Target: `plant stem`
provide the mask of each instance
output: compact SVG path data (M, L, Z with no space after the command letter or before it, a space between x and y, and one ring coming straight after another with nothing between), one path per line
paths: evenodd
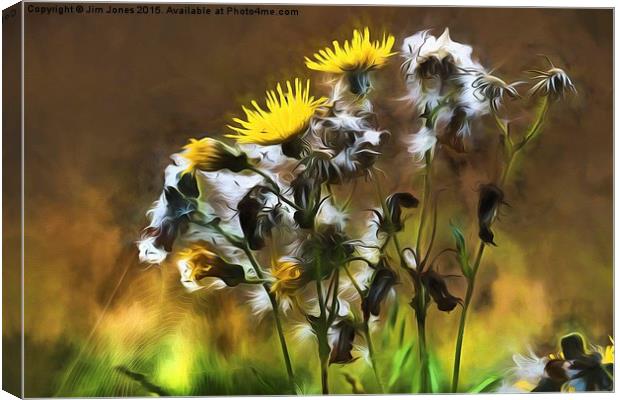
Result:
M318 351L320 366L321 380L322 394L329 394L329 382L328 373L330 348L328 343L327 332L329 328L325 301L321 279L321 270L320 261L317 261L317 265L316 288L320 311L319 319L320 321L320 331L314 331L317 336ZM321 260L318 256L316 259Z
M274 319L284 361L291 389L293 394L296 394L296 388L294 374L290 357L282 326L277 300L271 290L270 284L266 282L262 284L263 288L266 292L269 298L272 308ZM241 249L247 256L257 276L260 280L264 280L264 274L259 264L249 246L247 240L238 238L231 235L226 232L218 225L202 225L216 230L219 233L231 244Z
M325 354L326 353L320 353L321 378L322 394L327 396L329 393L328 371L329 363L329 353Z
M522 141L518 145L518 149L521 149L523 147L540 133L544 119L549 108L549 99L546 95L539 105L537 115L535 121L525 135Z
M294 374L282 325L277 300L271 290L269 283L264 283L262 286L267 293L272 307L276 328L280 343L282 353L293 395L296 394L296 390ZM243 247L243 249L259 279L265 279L261 268L248 245L247 240Z
M375 354L370 332L368 321L364 321L363 330L364 328L364 334L368 347L369 356L374 375L378 385L381 393L385 393L378 371L377 366Z
M430 175L431 171L431 150L427 150L425 154L425 165L424 184L422 206L417 235L416 242L416 257L418 257L417 263L423 258L420 255L422 234L424 226L426 214L428 206L428 202L430 197L431 185L431 179Z
M330 329L327 325L327 315L325 307L325 300L323 296L323 288L321 284L320 273L319 273L316 282L316 288L317 296L319 300L320 318L322 327L321 332L315 332L319 336L318 339L319 362L321 365L321 392L324 394L329 394L329 379L328 375L329 365L329 345L325 350L325 346L327 343L327 329ZM319 272L320 268L316 268Z
M380 389L381 393L385 393L378 371L375 355L374 348L371 337L370 332L368 321L364 318L363 330L368 347L370 361L378 385ZM364 293L353 276L348 269L347 265L344 265L344 269L347 276L355 288L359 295L362 300L364 296Z
M467 315L475 287L475 279L486 247L483 241L480 241L471 276L468 280L467 290L460 318L459 327L455 349L454 365L451 391L456 393L458 389L460 366ZM546 95L538 107L536 119L526 133L521 141L514 148L508 134L508 130L495 115L495 120L505 136L509 145L506 163L504 170L498 184L501 189L504 186L508 177L516 156L524 147L528 143L540 133L546 114L549 108L549 99Z
M390 236L394 243L394 246L396 250L400 260L401 267L406 268L404 269L409 269L409 267L406 263L403 256L402 255L402 248L399 241L398 237L399 236L395 233Z
M415 273L409 269L403 257L401 247L396 232L388 236L386 244L392 239L400 260L400 266L410 271L409 275L413 278L416 294L413 306L416 317L418 331L419 349L419 356L421 364L420 376L421 388L421 392L429 392L430 385L429 376L429 371L428 354L425 329L426 311L427 307L426 300L426 295L420 277L419 270ZM427 203L430 197L430 168L431 154L428 150L425 155L426 165L426 172L424 182L424 193L422 214L420 220L415 254L417 267L420 268L420 257L419 248L421 243L420 238L423 227L424 215L427 208ZM385 218L391 219L389 214L389 210L386 204L382 193L380 184L375 177L375 187L383 209Z
M432 389L430 383L429 358L426 341L425 325L426 315L425 309L423 312L416 312L417 327L419 340L420 362L420 393L429 393Z
M421 260L425 260L428 258L420 253L422 242L422 233L424 228L427 210L429 206L431 187L431 152L429 149L425 154L425 169L422 208L418 229L416 241L416 273L412 275L416 292L414 304L414 309L416 317L419 345L420 373L420 391L423 393L428 393L430 388L429 358L426 337L425 326L427 305L425 289L422 283L420 275L424 266L421 264Z
M339 282L339 272L340 271L336 270L333 277L334 281L334 285L333 289L332 298L331 308L328 319L328 326L331 326L338 314L339 308L338 298Z
M519 150L518 149L514 151L509 152L508 159L505 166L498 186L500 187L504 186L506 180L508 176L514 160L516 155L517 154Z
M458 389L458 385L460 369L460 365L462 350L462 346L464 338L466 320L468 311L474 291L476 274L484 252L485 246L484 242L480 241L475 263L473 267L471 277L468 282L466 294L460 318L456 344L455 349L455 355L453 371L452 388L452 392L456 393Z
M382 210L384 214L384 218L389 218L389 212L384 195L383 194L380 182L379 183L378 177L373 174L372 178L378 198L382 208Z

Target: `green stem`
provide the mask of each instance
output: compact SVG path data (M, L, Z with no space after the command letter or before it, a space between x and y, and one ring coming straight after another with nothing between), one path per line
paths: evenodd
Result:
M518 149L514 151L511 151L508 155L508 159L504 168L501 178L499 182L499 187L503 187L505 183L509 174L514 161L515 157L519 150Z
M372 180L374 184L377 195L383 211L384 218L389 219L389 212L384 195L383 194L380 182L379 183L378 177L373 175Z
M339 279L339 272L337 269L334 273L334 285L333 289L332 298L331 308L328 320L328 326L330 326L335 320L338 314L339 305L338 302Z
M475 286L475 280L478 269L484 252L485 246L484 242L481 241L479 245L478 251L476 256L476 260L473 267L471 277L468 281L467 289L462 311L460 317L459 326L455 348L455 353L452 383L452 392L456 393L458 389L459 376L460 372L460 366L462 350L462 346L464 338L465 328L467 315L472 298Z
M380 389L381 393L385 393L378 371L374 349L370 333L368 321L364 320L363 328L366 341L368 346L369 356L374 374L378 385ZM344 269L347 276L355 288L359 295L362 300L364 296L364 293L351 273L346 265L344 265Z
M420 361L420 393L430 393L432 390L430 382L430 373L429 356L427 348L426 339L425 323L426 317L426 311L421 312L416 312L416 316L419 341Z
M536 137L540 132L547 112L549 108L549 99L546 95L539 106L537 115L534 123L525 135L523 140L518 144L518 150L522 148L530 141Z
M425 167L423 196L421 213L418 228L415 251L417 259L418 264L422 258L420 250L421 250L421 244L422 234L424 227L430 194L431 188L431 150L427 150L425 154Z
M395 233L390 236L394 243L394 246L396 250L400 260L401 267L406 269L408 270L410 269L406 262L402 254L402 248L399 241L398 237L399 236Z
M385 393L384 388L379 375L376 360L375 354L370 332L368 321L364 321L364 326L363 326L365 338L367 343L368 347L369 356L374 375L378 385L381 393Z
M418 329L419 351L419 355L421 363L420 377L421 381L421 392L428 392L430 387L430 381L427 345L425 327L426 312L427 306L423 286L418 273L409 273L413 277L416 294L416 299L414 307ZM424 182L424 190L423 209L418 230L418 234L415 257L417 266L419 267L420 256L419 255L420 238L423 227L424 213L427 207L426 203L430 196L430 168L431 154L428 150L425 155L426 163L426 172ZM400 260L400 265L409 270L402 254L402 250L396 234L392 234L387 239L386 244L392 239ZM389 218L389 211L385 202L378 179L374 178L375 187L383 209L385 218Z
M271 288L268 283L264 283L263 287L268 295L272 308L277 332L286 369L289 381L293 394L296 394L296 388L294 374L286 341L284 334L277 301L274 294L271 292ZM254 255L246 242L243 249L259 279L264 279L264 275Z
M320 353L321 378L322 394L327 396L329 393L329 380L328 376L329 358L329 353Z
M416 317L419 345L420 373L420 391L423 393L429 393L431 388L430 382L429 359L425 328L426 326L426 313L427 307L425 290L420 277L423 266L420 260L424 260L428 257L421 255L422 235L425 226L426 214L429 206L431 187L431 152L429 149L425 154L425 169L422 208L418 228L416 243L416 264L417 273L412 275L416 292L416 299L414 309Z
M462 350L467 316L475 288L475 279L486 247L483 241L480 241L472 272L468 282L466 294L460 318L455 351L454 363L451 392L457 392L458 388ZM513 147L509 136L507 126L506 128L496 116L496 121L509 142L508 143L507 159L506 164L498 185L500 188L504 186L506 182L517 154L523 149L525 145L540 134L543 123L550 104L547 95L539 106L536 118L533 123L524 136L520 143Z
M320 261L317 261L317 269L316 286L317 294L320 310L319 318L321 322L320 327L320 332L316 332L318 345L318 351L320 366L321 380L322 394L329 394L329 381L328 374L330 349L328 344L327 331L329 328L327 318L326 304L323 293L323 289L321 281L321 272Z

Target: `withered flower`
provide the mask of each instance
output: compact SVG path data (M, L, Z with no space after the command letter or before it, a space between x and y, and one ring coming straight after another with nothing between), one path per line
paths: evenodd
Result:
M580 391L613 391L613 359L604 360L603 354L597 351L587 352L583 337L577 333L573 333L561 338L561 354L551 356L545 367L545 375L532 391L537 392Z
M165 213L163 217L157 226L151 226L146 229L145 237L154 237L155 239L153 243L156 248L162 248L169 253L172 249L173 243L179 235L187 230L190 220L190 216L198 210L197 201L193 198L183 196L176 188L169 186L164 189Z
M181 175L177 184L177 188L181 194L182 194L186 197L191 198L198 198L200 195L200 193L196 177L194 173L186 173Z
M314 226L315 217L321 205L321 187L322 181L307 170L305 170L296 177L291 183L291 188L293 192L293 198L295 203L300 209L296 211L293 218L300 228L305 229L312 229Z
M206 278L217 278L224 282L227 286L235 286L246 281L244 268L242 266L226 262L224 259L208 249L206 241L194 244L187 248L179 252L179 257L178 266L182 276L181 280L184 285L190 289L196 289L201 287L201 281Z
M577 91L570 78L563 69L554 66L554 65L548 57L545 57L550 64L551 68L545 71L539 70L530 70L529 72L538 74L532 77L532 80L538 80L530 90L529 93L533 96L539 95L548 96L553 99L557 99L565 96L567 92L571 91L575 94Z
M279 203L271 207L267 206L268 199L272 194L269 188L259 185L249 190L237 205L238 214L241 227L249 246L253 250L259 250L265 246L265 238L269 236L272 228L278 224L282 218L281 209Z
M500 205L504 203L504 193L497 185L493 184L480 185L478 209L479 231L479 238L485 243L495 245L494 240L494 235L491 230L491 226L497 216Z
M437 305L437 307L440 311L449 312L453 310L457 305L462 303L461 299L451 294L448 289L443 276L431 268L430 268L421 275L422 282L431 297Z
M516 86L524 82L516 82L509 84L500 78L490 74L478 73L476 78L471 85L474 90L473 95L480 101L488 101L490 108L497 113L502 103L502 99L507 96L513 99L518 98L519 94L516 89Z
M341 320L332 327L334 333L335 339L331 345L331 352L329 360L329 364L347 364L356 360L351 353L353 349L353 343L356 333L356 329L354 323L351 319L346 318Z
M420 31L404 40L402 48L402 54L405 59L402 69L409 91L408 98L419 106L420 111L429 105L432 109L440 102L448 98L459 103L463 102L468 99L462 95L463 89L468 86L473 74L462 74L462 70L475 71L483 71L482 66L472 58L473 50L471 46L452 41L448 28L440 36L436 38L427 31Z
M378 220L377 223L380 231L390 234L401 231L404 226L402 216L402 208L415 208L418 206L419 202L417 198L408 192L398 192L390 195L386 200L387 210L389 214L388 218L379 211L377 210L372 210Z
M313 278L318 278L323 279L331 274L332 271L342 266L349 257L354 253L355 249L352 240L336 225L324 224L318 226L309 238L302 244L301 251L303 261L305 265L311 265L313 269Z
M417 208L419 201L417 198L410 193L406 192L398 192L391 195L387 198L386 202L390 215L391 219L391 223L397 231L403 230L402 212L402 208Z
M450 148L458 153L464 153L465 151L464 137L469 131L470 118L466 108L462 106L456 106L453 110L447 125L442 135L438 136L438 141L442 144Z
M370 315L379 316L381 305L387 296L389 292L397 282L396 274L390 269L384 266L381 266L374 274L370 286L366 291L361 305L365 321L369 321ZM383 258L379 265L383 265Z
M301 164L305 166L307 171L318 179L331 184L339 184L364 175L368 173L369 168L373 166L381 153L381 149L389 138L389 132L377 129L377 120L375 114L366 110L353 107L345 103L337 101L328 108L324 114L315 116L311 122L309 132L306 139L315 150L302 159Z

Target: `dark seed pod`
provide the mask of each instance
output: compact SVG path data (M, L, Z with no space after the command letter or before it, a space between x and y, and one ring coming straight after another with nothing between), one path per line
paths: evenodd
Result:
M329 364L347 364L356 360L352 355L351 352L353 348L353 342L355 338L356 330L352 321L348 319L343 319L332 327L336 330L337 337L335 342L332 346L329 362Z
M432 269L429 269L422 274L422 283L428 291L430 295L437 305L437 307L440 311L449 312L453 310L458 304L462 303L461 299L451 294L448 289L444 277Z
M377 270L374 275L369 288L368 288L362 301L362 308L365 320L368 321L370 315L379 316L381 305L387 296L392 287L396 284L397 280L395 273L391 270L386 268L382 268Z
M482 241L488 244L496 245L494 242L494 235L490 228L496 218L500 205L503 203L504 199L503 191L497 186L493 184L481 185L480 190L478 208L479 232L479 236Z

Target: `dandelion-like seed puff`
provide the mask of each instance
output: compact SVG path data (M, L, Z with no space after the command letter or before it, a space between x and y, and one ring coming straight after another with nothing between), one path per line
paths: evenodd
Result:
M289 143L301 135L306 129L312 116L318 108L326 103L327 99L322 97L317 99L310 95L310 80L306 81L305 88L299 78L294 80L294 89L289 80L286 84L287 93L283 91L282 86L278 84L275 91L271 90L266 92L266 111L255 101L250 102L255 109L243 108L246 115L246 121L236 117L232 120L240 126L227 126L237 133L225 135L235 139L239 143L244 144L273 145ZM286 151L286 146L283 146L283 152L288 155Z
M342 46L337 41L333 41L333 49L327 47L314 54L315 61L306 57L306 65L309 69L338 74L347 74L349 78L350 88L354 94L364 94L370 89L367 72L385 66L389 57L395 54L391 51L395 41L394 36L384 34L382 40L370 41L370 31L367 26L362 32L354 30L351 42L345 40Z
M477 75L476 79L470 84L473 89L473 95L480 101L488 101L491 110L497 113L502 103L502 100L505 95L514 99L519 97L516 86L525 82L516 82L509 84L502 79L494 75L481 73Z
M527 71L538 75L533 76L531 79L537 81L534 86L530 89L529 93L533 96L539 95L548 96L554 99L560 98L570 91L577 94L577 91L570 78L564 70L555 66L548 57L544 56L550 65L549 69L545 71L539 70L533 70Z

